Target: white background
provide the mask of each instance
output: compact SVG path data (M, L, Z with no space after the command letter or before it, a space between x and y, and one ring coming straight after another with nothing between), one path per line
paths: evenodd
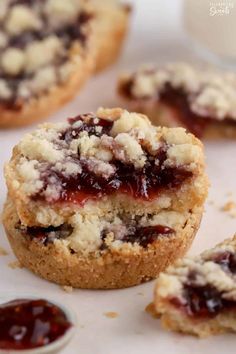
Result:
M72 307L78 315L78 329L74 338L63 352L65 354L124 354L165 353L172 354L216 353L235 353L236 339L233 335L225 335L204 340L200 340L182 335L164 332L160 327L159 321L152 318L143 310L152 299L153 282L125 290L107 291L93 291L75 290L70 294L63 291L59 286L52 284L37 277L24 269L10 269L7 264L15 259L10 249L2 227L0 225L0 245L9 251L9 255L0 257L0 292L10 292L19 297L22 291L43 296L48 296ZM125 69L134 68L138 63L196 59L181 29L180 2L176 0L136 0L133 15L130 34L122 56L118 63L110 69L96 77L92 78L76 99L51 118L52 121L59 121L76 114L96 110L98 106L110 107L120 105L115 93L116 76ZM233 235L236 228L236 220L219 210L229 198L236 200L235 180L236 172L236 147L235 142L222 141L206 143L206 148L208 171L211 182L209 200L214 201L215 205L206 202L206 210L201 227L190 252L195 253ZM6 195L5 184L2 173L3 164L10 158L12 147L18 142L22 135L35 127L29 127L24 129L0 131L0 207L1 209ZM115 311L120 315L114 319L107 318L104 313L109 311ZM234 192L233 198L226 195L230 192Z

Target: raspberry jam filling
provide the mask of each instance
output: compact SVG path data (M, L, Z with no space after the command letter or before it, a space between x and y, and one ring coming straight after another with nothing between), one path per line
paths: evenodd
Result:
M205 116L203 117L193 112L191 109L185 92L179 88L177 89L173 88L170 84L166 84L165 86L159 94L158 101L170 107L174 110L175 117L181 123L188 128L187 129L198 137L202 137L206 127L214 121L214 124L218 124L220 126L223 122L218 121L210 116ZM132 95L132 90L134 83L134 78L132 78L125 83L124 82L120 90L121 95L129 99L138 99ZM229 117L224 118L224 122L230 125L235 126L235 121ZM151 97L144 97L140 99L145 101Z
M166 85L162 92L160 94L160 102L165 104L174 109L177 119L188 128L188 130L200 138L202 136L207 125L210 123L211 117L202 117L193 112L190 107L186 94L183 90L179 89L173 89L170 85Z
M51 180L54 180L56 184L60 186L60 195L57 202L71 202L83 204L87 199L94 199L117 192L127 194L135 198L139 198L145 200L151 200L157 197L158 193L165 188L175 188L180 187L182 183L193 175L191 171L186 170L183 166L176 167L164 166L167 159L167 146L163 141L162 145L154 156L150 154L146 150L146 161L143 168L136 168L132 163L125 163L114 158L109 164L115 168L115 173L109 177L105 177L97 174L89 169L87 161L80 158L79 154L72 157L73 161L81 166L82 172L75 175L65 175L50 168L48 168L40 174L44 185L43 189L33 196L34 200L44 199L42 193L47 187ZM89 135L95 135L100 138L104 133L108 135L113 125L111 121L96 118L88 115L89 119L83 121L85 116L79 116L75 119L70 120L71 124L82 122L76 129L72 126L60 134L60 139L69 144L71 140L77 138L82 131L86 131ZM158 158L158 164L155 162Z
M211 260L220 265L223 269L223 270L233 273L231 274L236 274L236 255L231 252L227 251L224 251L214 256Z
M144 227L136 226L128 226L127 228L127 232L120 240L123 242L133 243L132 244L136 243L145 248L150 244L151 244L157 240L159 236L167 236L172 234L176 231L168 227L160 225L155 225L157 226L148 226ZM105 229L102 234L102 237L103 241L105 241L105 239L107 235L107 231ZM104 242L101 247L101 249L106 249L106 245L105 242Z
M17 299L4 304L0 305L0 349L13 350L25 350L44 346L53 342L65 334L72 325L63 311L57 306L43 299L32 300L24 299Z
M175 233L173 229L169 227L160 225L150 226L141 226L133 222L132 224L123 224L119 227L117 224L114 231L114 227L109 229L104 229L101 233L101 238L103 242L100 248L102 250L107 249L106 242L106 238L112 230L114 237L114 241L119 240L123 242L136 243L145 248L150 244L156 241L159 237L164 236L169 236ZM17 223L16 228L31 240L38 242L46 246L52 243L56 240L61 240L65 239L71 235L73 231L73 227L68 224L64 224L58 227L51 226L46 228L38 227L23 227Z
M154 226L140 227L131 229L129 234L124 237L123 242L137 243L144 247L144 248L156 241L160 236L167 236L174 233L174 230L168 227L166 227L161 225L158 225Z
M184 296L185 300L184 304L179 298L173 298L170 300L175 306L180 307L190 316L206 317L207 316L216 316L219 312L236 308L236 301L226 299L222 297L223 292L221 292L211 285L201 286L196 285L196 272L191 272L188 277L188 282L184 286ZM214 255L208 259L208 260L220 265L224 271L234 274L236 273L236 255L229 251L225 251Z
M50 226L46 228L36 227L31 227L23 228L19 225L17 225L17 229L19 229L28 237L32 240L34 240L46 246L51 243L58 239L64 239L68 237L69 237L73 230L71 226L67 224L63 224L63 225L56 227Z
M111 121L99 118L92 114L88 114L84 115L78 116L74 118L69 118L68 120L71 125L71 127L67 129L67 130L60 134L60 139L65 141L68 144L74 139L78 138L80 133L84 131L88 133L89 136L94 135L98 137L100 137L104 134L110 135L109 134L113 126L113 122ZM73 123L77 123L77 127L73 127ZM78 122L79 122L81 123L79 125Z
M188 285L184 285L184 302L178 298L171 298L170 301L175 307L180 308L189 316L198 318L207 317L213 317L219 314L220 312L233 309L236 309L236 302L232 300L224 299L222 296L222 292L219 291L214 287L210 285L204 286Z

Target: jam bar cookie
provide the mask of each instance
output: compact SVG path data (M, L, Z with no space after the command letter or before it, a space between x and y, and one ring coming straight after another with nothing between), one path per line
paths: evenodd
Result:
M197 68L185 63L172 63L159 68L155 67L148 67L142 68L131 74L125 75L121 77L118 85L118 92L133 109L148 114L154 124L167 126L171 127L176 126L183 126L198 137L215 138L223 137L236 138L236 77L234 73L218 72L208 69Z
M55 111L73 97L94 69L95 54L93 34L93 14L79 6L82 1L74 0L37 0L33 1L9 0L1 2L0 15L0 109L0 127L19 126L30 123L46 116Z
M104 69L113 63L118 57L122 48L123 43L127 33L128 28L130 11L131 9L128 5L122 4L120 0L90 0L90 2L94 8L95 15L96 21L96 33L98 49L98 55L96 59L96 71L100 71Z
M161 321L165 328L176 331L184 332L202 337L206 337L212 334L217 334L225 332L236 331L236 280L235 276L236 272L236 235L234 238L225 241L214 248L201 254L202 255L192 258L185 258L178 261L175 265L170 267L165 273L161 273L157 281L155 292L155 306L157 311L161 316Z
M155 128L145 116L120 109L99 109L97 113L82 114L74 118L69 119L67 123L45 124L31 134L26 135L14 149L12 160L6 165L5 174L9 193L4 212L4 223L12 248L22 264L41 276L64 285L86 288L117 288L126 287L140 283L156 276L177 258L183 255L189 247L199 226L209 183L205 174L202 145L192 134L187 134L183 128Z

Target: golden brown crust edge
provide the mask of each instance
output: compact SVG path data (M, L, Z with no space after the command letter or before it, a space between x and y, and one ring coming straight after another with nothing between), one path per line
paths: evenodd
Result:
M110 251L99 257L92 256L85 257L70 253L70 251L59 242L46 246L28 240L15 228L15 224L19 221L12 202L8 200L5 205L3 216L3 223L11 246L16 256L22 265L43 278L62 285L68 285L76 288L99 289L110 289L130 287L152 279L178 258L184 256L190 246L199 227L202 215L203 208L198 208L189 219L181 233L176 236L159 238L154 245L147 249L142 249L139 253L131 252L127 252Z
M112 7L108 10L104 7L98 8L97 12L100 19L97 26L98 48L98 52L96 60L96 64L95 73L98 73L104 70L115 62L118 58L122 49L123 44L128 31L130 8L124 5L125 6L120 6Z
M51 114L55 112L62 106L74 98L74 97L90 76L94 67L95 53L93 49L88 49L88 53L82 57L78 64L75 64L75 68L71 74L70 77L66 83L51 88L49 92L40 96L39 98L35 99L33 98L28 102L19 110L7 109L0 105L0 128L12 128L24 126L42 120ZM74 48L73 52L73 56L80 53L80 47L78 48ZM92 47L92 42L90 46Z
M235 313L229 311L218 315L214 318L210 319L206 322L202 321L196 321L192 322L185 316L178 317L178 314L173 314L167 313L161 316L161 323L164 329L193 335L203 338L209 337L211 335L215 335L225 333L230 331L234 332L236 331L235 324ZM223 322L224 326L221 326Z

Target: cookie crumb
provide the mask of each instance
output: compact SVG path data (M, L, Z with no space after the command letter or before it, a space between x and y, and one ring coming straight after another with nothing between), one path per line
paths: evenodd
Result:
M9 263L8 264L8 268L9 266L12 270L13 269L23 268L23 265L17 260Z
M227 202L226 202L224 206L221 209L221 211L227 212L230 217L235 218L236 218L236 203L233 201L229 201Z
M4 256L8 255L8 252L2 247L0 247L0 256Z
M228 201L222 208L223 211L231 211L236 208L236 206L235 202L231 201Z
M112 318L110 319L117 318L119 316L117 312L107 312L103 314L108 318Z
M73 287L71 286L61 286L61 287L64 291L68 293L72 293L73 291Z
M160 318L160 317L156 311L155 306L153 302L150 303L146 306L145 311L146 312L154 318L156 318L154 319Z

